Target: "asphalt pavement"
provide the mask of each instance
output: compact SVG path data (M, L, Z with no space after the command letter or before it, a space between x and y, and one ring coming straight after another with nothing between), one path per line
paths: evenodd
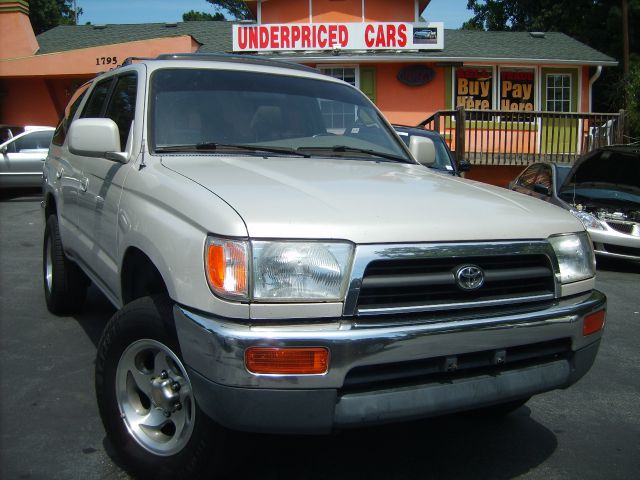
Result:
M227 446L228 477L240 479L448 479L637 479L640 471L640 265L599 261L597 287L610 298L606 331L595 366L580 382L569 389L540 395L511 415L499 420L457 415L403 424L345 432L325 437L294 437L259 435L231 435ZM0 193L0 479L126 479L100 422L94 394L93 375L96 346L103 328L114 310L105 298L92 287L83 312L71 317L56 317L48 313L43 296L41 266L43 222L38 192Z

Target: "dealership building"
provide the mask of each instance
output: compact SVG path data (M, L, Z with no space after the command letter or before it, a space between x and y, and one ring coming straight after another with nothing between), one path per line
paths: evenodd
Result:
M525 112L529 111L590 113L593 87L603 67L618 65L614 59L562 33L542 32L496 32L451 30L429 14L428 0L255 0L246 2L256 22L195 22L58 26L35 37L30 25L27 0L0 0L0 124L55 125L62 114L67 101L78 86L98 73L114 68L129 57L154 57L162 53L235 53L280 59L312 66L328 75L342 79L361 89L393 123L416 125L437 112L454 110L459 107L474 110Z

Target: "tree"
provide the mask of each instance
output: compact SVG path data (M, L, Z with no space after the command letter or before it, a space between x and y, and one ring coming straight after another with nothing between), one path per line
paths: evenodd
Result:
M210 3L216 7L225 11L235 20L240 20L251 19L252 15L245 2L241 0L207 0L208 3Z
M183 21L222 21L226 20L225 16L221 12L217 12L214 14L210 14L208 13L191 10L183 14L182 17Z
M468 0L468 7L475 14L462 28L501 31L555 31L562 32L624 63L623 4L627 7L628 42L630 54L628 69L637 75L640 70L634 66L640 66L640 0ZM632 73L624 74L624 64L618 67L605 69L594 95L594 111L616 111L622 108L630 111L633 103L625 99L625 91L628 99L637 82ZM634 130L631 135L640 136L640 130Z
M58 25L72 25L77 23L77 18L83 13L81 8L74 10L74 0L29 0L29 17L35 34L37 35Z

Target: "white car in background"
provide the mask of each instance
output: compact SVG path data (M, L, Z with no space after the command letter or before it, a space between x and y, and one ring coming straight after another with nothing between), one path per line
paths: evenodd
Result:
M9 187L41 187L43 166L55 128L47 126L30 126L22 127L0 126L0 188Z

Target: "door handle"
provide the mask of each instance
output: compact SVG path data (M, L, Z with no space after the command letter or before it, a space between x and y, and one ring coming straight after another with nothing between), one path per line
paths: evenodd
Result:
M89 181L88 177L84 177L81 181L80 187L83 192L86 192L88 188Z

